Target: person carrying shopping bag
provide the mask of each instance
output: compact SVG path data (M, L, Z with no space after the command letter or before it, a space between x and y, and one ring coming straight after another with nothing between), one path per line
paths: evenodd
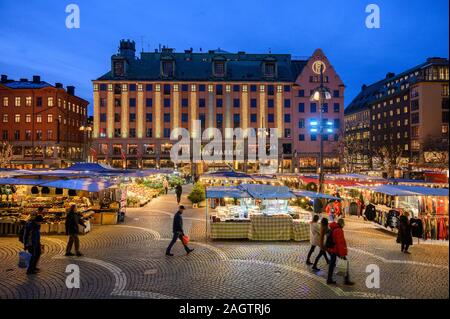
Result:
M172 252L171 254L171 249L178 239L182 242L185 250L187 254L189 254L195 249L190 249L187 245L185 239L185 235L183 229L183 224L182 215L185 208L182 204L181 206L180 204L178 212L175 214L173 224L173 236L172 240L166 250L166 255L169 256L173 256Z
M350 281L349 270L349 264L346 256L348 251L343 229L345 225L344 219L340 218L337 223L333 221L330 225L330 231L329 231L326 243L327 250L330 254L330 260L328 272L327 284L336 284L336 281L333 280L333 273L336 266L337 258L345 260L347 264L347 268L345 277L344 282L345 285L354 285L354 283Z

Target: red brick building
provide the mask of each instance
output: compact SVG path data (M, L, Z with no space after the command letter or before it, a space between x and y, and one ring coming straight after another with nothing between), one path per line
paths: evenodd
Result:
M22 79L18 81L10 80L6 75L2 75L0 85L0 141L12 145L13 155L8 166L16 168L64 167L75 161L82 160L83 152L84 132L80 131L80 127L86 124L88 102L75 95L75 90L74 86L67 86L65 90L60 82L53 85L41 80L39 76L33 76L33 80Z
M121 40L118 54L111 57L111 70L94 81L94 115L93 142L98 161L111 164L117 167L138 167L171 166L169 151L174 142L169 139L172 128L181 127L191 130L194 120L201 120L202 130L209 127L220 128L276 128L279 136L279 171L290 172L317 172L320 137L310 132L310 122L320 118L320 106L310 100L312 91L319 86L320 65L324 66L325 86L330 90L332 98L324 105L323 119L334 123L335 131L325 136L325 170L339 171L339 142L344 113L344 84L322 51L318 48L310 58L294 59L288 54L249 54L244 52L230 53L221 50L195 53L191 50L177 53L167 48L153 52L143 52L136 58L134 41ZM235 168L250 171L256 171L260 163L233 163Z

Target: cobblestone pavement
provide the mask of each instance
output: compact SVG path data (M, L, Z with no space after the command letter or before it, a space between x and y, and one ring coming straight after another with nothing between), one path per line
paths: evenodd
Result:
M188 208L184 214L185 231L190 235L194 252L187 257L179 242L173 249L174 257L166 257L164 253L171 236L172 217L177 207L174 193L154 199L148 206L137 209L128 209L125 224L94 227L93 231L81 237L81 245L84 257L64 257L66 236L42 236L45 250L40 263L41 273L28 277L24 270L17 267L18 252L22 249L16 237L0 237L0 298L208 298L428 298L449 298L448 245L413 244L410 255L402 254L394 236L373 227L371 223L348 218L345 230L348 243L352 280L356 283L353 287L342 286L343 277L337 277L338 286L326 286L326 266L323 262L318 266L324 269L317 274L305 265L305 257L309 248L309 242L277 242L205 241L205 209L193 209L184 196L182 202ZM68 289L65 283L67 275L65 271L68 264L77 264L80 268L80 289ZM366 267L372 264L380 266L380 289L366 288Z

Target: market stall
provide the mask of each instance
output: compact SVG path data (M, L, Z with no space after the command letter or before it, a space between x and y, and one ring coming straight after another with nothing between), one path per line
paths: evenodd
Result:
M92 224L116 224L120 206L113 200L116 195L112 188L115 184L109 181L91 178L77 179L59 179L55 180L23 178L2 178L0 182L2 193L8 190L12 194L6 198L2 197L2 201L0 209L0 235L16 234L19 226L31 218L36 212L39 207L43 207L44 222L41 227L41 233L65 234L65 223L66 213L71 205L75 204L79 213L83 215L87 227L82 229L85 232L89 232ZM109 202L106 206L102 203ZM97 211L102 209L103 205L103 211Z
M288 187L256 184L243 184L236 186L206 187L206 197L210 204L206 206L206 219L209 223L211 228L211 239L245 239L266 241L293 240L309 240L309 220L300 219L300 214L297 208L289 206L289 200L294 197ZM213 209L209 217L208 206Z
M398 223L398 218L403 212L408 212L411 222L417 224L416 236L423 239L444 240L448 240L449 204L449 190L444 188L435 188L420 186L398 185L384 185L380 186L360 186L357 189L367 203L375 206L375 215L368 218L381 226L390 230L395 231Z

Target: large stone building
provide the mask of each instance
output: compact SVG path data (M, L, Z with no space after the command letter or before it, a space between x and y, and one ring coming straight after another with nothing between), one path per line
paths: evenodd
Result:
M286 54L249 54L244 52L230 53L220 50L195 53L192 49L179 53L167 48L153 52L142 52L139 59L135 55L134 41L122 40L117 54L111 56L111 70L93 82L94 90L94 114L93 143L98 161L105 162L117 167L140 167L171 166L169 151L174 142L169 139L172 128L181 127L192 130L194 120L200 120L203 128L276 128L279 136L279 169L286 172L315 172L317 168L320 137L309 131L309 123L320 118L320 109L316 102L310 102L311 93L319 86L320 65L323 65L325 86L331 91L331 98L324 106L323 121L332 121L335 127L334 133L325 134L325 169L337 171L339 167L339 134L344 114L344 85L325 55L319 48L311 57L297 60ZM235 168L248 171L258 170L258 163L233 163Z
M83 132L79 128L86 124L88 102L75 95L75 88L69 85L65 90L60 82L53 85L40 80L40 76L33 76L33 80L21 79L17 81L9 79L6 75L2 75L0 85L0 127L2 147L12 145L12 157L6 162L8 167L29 169L28 168L66 167L75 161L82 160L84 140Z
M347 153L352 151L358 153L353 159L353 167L357 170L366 170L386 168L386 165L381 163L380 159L390 160L392 166L396 168L410 169L414 166L435 167L448 161L448 154L449 68L448 59L442 58L430 58L423 63L399 74L388 73L385 79L368 86L364 85L361 91L345 110L345 129L348 148Z

